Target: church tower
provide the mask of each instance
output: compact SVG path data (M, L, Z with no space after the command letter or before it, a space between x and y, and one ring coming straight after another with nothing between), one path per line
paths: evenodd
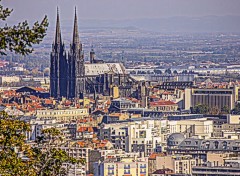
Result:
M66 97L67 95L67 66L66 68L67 63L67 59L66 55L65 48L64 44L62 42L60 26L60 22L58 8L57 11L57 15L56 28L55 41L53 42L51 55L49 56L51 57L50 62L50 95L55 98L57 98Z
M85 90L85 73L84 58L84 54L82 49L82 45L80 41L78 30L77 13L75 8L74 28L73 31L73 40L71 44L70 45L69 59L68 68L69 72L69 76L68 81L69 79L68 85L69 89L68 90L68 97L71 98L83 98Z
M90 52L90 61L91 65L93 63L95 63L95 53L93 47L93 45Z

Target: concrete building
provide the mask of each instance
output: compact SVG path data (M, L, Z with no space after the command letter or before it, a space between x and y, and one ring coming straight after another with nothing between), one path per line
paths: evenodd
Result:
M196 166L196 159L194 159L190 156L184 155L186 156L158 156L156 157L156 161L157 169L163 169L167 168L173 170L175 174L192 174L192 167L195 166Z
M131 123L128 126L128 136L127 138L128 140L126 152L143 152L145 156L149 156L154 152L163 150L162 149L162 140L163 136L161 134L161 121L159 120L148 120L144 121L140 121Z
M162 124L161 120L157 119L149 119L145 118L147 119L140 119L135 121L118 123L106 124L105 125L101 127L100 132L100 136L99 134L100 139L110 140L113 144L116 149L122 149L127 152L140 152L144 153L145 156L148 156L157 151L159 152L163 150L164 142L165 135L161 133L162 128ZM165 126L164 123L163 126Z
M131 158L125 157L127 158L115 158L107 159L102 162L95 163L94 168L95 168L94 172L94 176L118 176L127 175L138 176L148 176L148 163L146 159L142 158Z
M107 140L111 141L115 149L122 149L123 151L127 151L128 137L127 139L128 131L128 124L126 123L116 124L117 123L113 124L105 124L103 127L102 125L99 134L99 138L102 140Z
M228 158L225 158L223 162L222 160L220 165L216 164L217 163L215 160L215 163L211 163L211 162L204 166L197 166L193 167L192 171L192 175L195 176L214 176L212 175L224 176L228 175L231 176L235 176L240 175L240 161L238 157L232 157ZM218 158L215 159L218 160Z
M189 89L185 89L185 109L190 109L188 108L194 107L199 104L206 105L210 108L217 108L220 110L222 109L220 108L226 107L230 109L231 110L235 107L235 103L238 101L239 95L238 97L239 91L239 87L235 86L234 87L223 89L218 88L206 89L208 88L202 89L195 88Z

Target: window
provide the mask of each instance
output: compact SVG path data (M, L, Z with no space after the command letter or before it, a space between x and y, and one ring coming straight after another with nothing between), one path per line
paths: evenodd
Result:
M130 170L129 169L125 170L124 168L124 174L130 174Z
M219 145L219 142L217 141L214 142L215 149L218 149Z

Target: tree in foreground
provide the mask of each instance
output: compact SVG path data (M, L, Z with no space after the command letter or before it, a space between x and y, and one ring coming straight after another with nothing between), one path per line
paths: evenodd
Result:
M30 27L27 21L21 22L16 25L10 26L6 24L5 25L5 26L0 28L0 55L5 55L8 51L17 53L18 54L26 55L32 52L33 50L32 46L35 44L39 44L43 39L46 34L47 29L48 25L48 20L46 16L45 16L43 20L40 23L36 21L32 27ZM13 10L8 8L4 8L0 3L0 22L3 23L11 14Z
M32 166L33 164L31 160L25 160L21 157L21 153L23 155L29 156L27 157L32 158L30 148L28 145L26 145L24 141L26 137L25 135L27 131L31 130L30 129L29 125L19 120L11 118L4 112L1 112L0 115L0 171L1 175L5 176L16 175L33 175L34 171Z
M64 151L60 148L65 141L60 131L54 128L46 129L42 131L42 136L38 138L35 145L33 147L25 142L26 137L26 133L30 131L30 125L24 122L13 117L9 117L5 112L1 112L0 117L0 172L2 176L10 176L14 175L19 176L50 176L67 175L68 171L68 167L62 167L65 165L67 166L73 164L83 164L86 162L82 159L76 159L71 157Z

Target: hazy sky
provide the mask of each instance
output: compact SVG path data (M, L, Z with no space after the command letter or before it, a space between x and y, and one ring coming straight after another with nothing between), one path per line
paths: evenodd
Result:
M72 20L73 14L74 6L77 6L78 11L78 15L80 19L125 19L148 18L156 18L178 16L202 16L215 15L219 16L226 15L240 15L240 0L3 0L2 2L4 5L14 9L14 12L9 20L24 20L22 19L34 20L41 19L46 13L50 20L55 20L56 12L56 6L60 7L61 20Z

